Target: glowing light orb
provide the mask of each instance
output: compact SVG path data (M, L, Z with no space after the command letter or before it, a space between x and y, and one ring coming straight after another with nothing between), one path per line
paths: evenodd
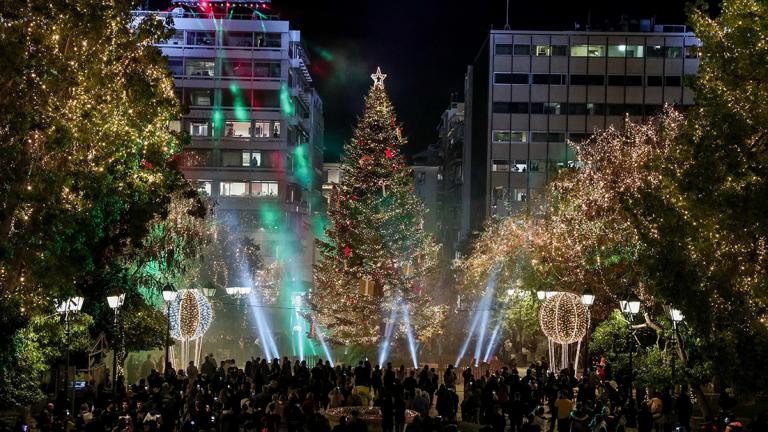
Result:
M581 302L580 296L572 293L561 292L552 296L545 301L540 310L540 325L543 332L551 341L563 344L568 344L576 342L583 338L589 325L590 320L588 310Z
M211 306L207 298L198 290L180 290L170 306L170 318L171 334L174 338L182 340L194 340L203 336L208 329L213 318L213 314Z

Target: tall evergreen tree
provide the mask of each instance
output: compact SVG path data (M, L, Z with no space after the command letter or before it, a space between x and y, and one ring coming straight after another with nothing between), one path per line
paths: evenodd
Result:
M342 179L332 196L328 211L330 224L326 232L327 239L318 242L322 258L315 268L315 287L308 298L317 324L328 333L326 339L338 343L375 344L386 331L385 320L396 312L400 317L391 328L396 335L407 331L404 309L408 312L415 337L425 339L438 332L445 313L444 307L434 305L424 287L436 263L438 247L430 235L421 228L425 208L413 191L412 175L400 150L405 143L383 84L384 75L379 71L372 76L374 83L365 100L365 110L353 134L352 141L346 145L341 167Z

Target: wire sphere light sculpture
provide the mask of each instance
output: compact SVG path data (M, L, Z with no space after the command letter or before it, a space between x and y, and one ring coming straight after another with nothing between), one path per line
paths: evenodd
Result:
M561 344L568 344L580 341L585 335L590 322L589 312L586 306L582 304L580 296L572 293L561 292L552 296L545 301L540 310L540 325L542 330L550 341Z

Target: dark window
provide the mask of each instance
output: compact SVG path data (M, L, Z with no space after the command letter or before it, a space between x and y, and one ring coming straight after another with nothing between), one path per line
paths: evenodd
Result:
M568 114L577 115L586 115L587 113L587 105L584 103L569 103L567 107L567 110Z
M659 114L663 111L663 105L645 105L645 115L647 116L651 116Z
M650 75L648 76L647 77L647 86L652 87L659 87L663 85L663 81L662 76L656 75Z
M569 133L568 137L569 141L576 143L580 143L585 141L589 139L592 135L591 133Z
M169 57L167 60L167 67L169 71L170 71L172 75L184 75L183 59L179 57Z
M622 104L606 104L606 111L607 115L618 116L623 116L625 112L624 109L624 105Z
M253 90L253 108L280 108L278 91L270 90Z
M494 84L529 84L529 74L512 73L494 73Z
M231 87L226 89L222 89L221 94L222 101L221 102L222 106L240 108L247 108L251 107L251 90L243 90L236 86Z
M669 58L681 58L683 53L682 51L682 47L665 47L666 57Z
M660 58L664 57L664 47L660 46L647 46L646 52L646 56L649 58Z
M253 76L258 77L262 77L279 78L281 74L281 67L280 63L275 62L273 63L255 63Z
M530 55L530 45L516 44L514 44L514 55L519 56L526 56Z
M695 46L686 46L685 49L685 58L698 58L700 53L700 49L699 47L694 45Z
M556 115L563 114L566 108L565 103L553 102L548 102L544 103L531 103L530 108L530 114L552 114Z
M252 65L250 61L231 60L223 62L223 74L224 76L248 78L252 77L253 73Z
M493 102L493 112L497 113L527 114L529 108L527 102Z
M626 104L624 110L628 115L635 116L642 116L643 114L643 105L635 104Z
M533 84L544 84L561 85L565 84L565 75L561 74L533 74L532 79Z
M608 75L608 86L642 86L642 76L638 75Z
M551 50L552 54L550 55L555 56L567 56L568 46L566 45L552 45Z
M565 133L557 132L531 132L531 138L533 142L565 142Z
M512 44L496 44L495 49L495 54L498 55L511 55L513 51L513 47Z
M604 85L605 79L605 75L570 75L570 85Z
M681 77L679 76L665 76L664 78L665 84L666 86L675 87L680 87L681 85Z

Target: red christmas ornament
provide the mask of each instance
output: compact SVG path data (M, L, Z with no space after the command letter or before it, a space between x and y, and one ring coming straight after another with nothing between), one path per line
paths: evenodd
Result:
M390 117L390 125L393 126L395 125L395 119L394 117Z
M385 157L389 159L393 158L393 153L391 149L387 148L386 150L385 148Z
M149 162L143 159L142 159L140 163L141 167L145 169L152 169L153 167L153 165Z
M343 252L345 257L349 257L351 253L351 248L347 245L345 245L344 249L343 247Z
M357 199L358 199L356 195L353 195L350 197L351 201L357 201Z

